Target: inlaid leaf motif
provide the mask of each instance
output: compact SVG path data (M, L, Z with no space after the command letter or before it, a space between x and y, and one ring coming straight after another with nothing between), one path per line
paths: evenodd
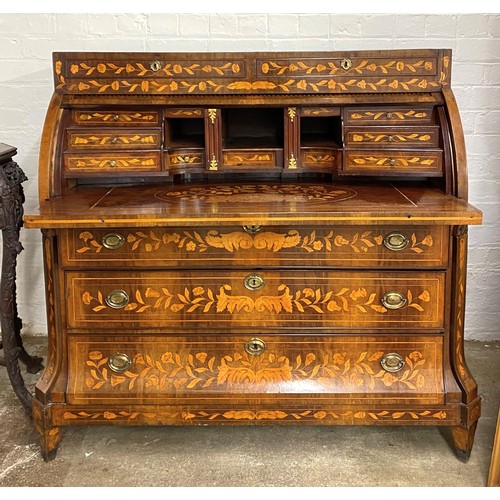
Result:
M99 367L89 366L89 360L84 365L89 367L85 386L93 392L108 384L112 387L127 385L132 390L138 382L149 390L157 390L172 385L179 389L201 389L228 384L233 385L243 385L290 382L296 380L315 380L321 384L334 380L346 387L357 386L365 386L372 390L377 386L403 385L410 390L422 389L425 385L425 379L419 368L427 361L419 351L415 351L405 358L408 368L402 373L391 374L381 369L379 361L384 351L363 351L351 358L344 353L330 351L322 356L312 352L306 353L304 362L300 353L293 362L280 352L272 352L257 356L239 352L211 357L206 352L190 353L165 353L157 360L146 354L138 353L133 356L134 362L131 368L121 375L112 374L109 379L104 364Z

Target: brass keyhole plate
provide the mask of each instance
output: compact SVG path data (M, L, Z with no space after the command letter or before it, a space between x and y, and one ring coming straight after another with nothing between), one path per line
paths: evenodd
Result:
M244 280L244 285L248 290L255 291L260 289L265 285L265 281L261 276L256 274L251 274L253 275L248 275Z

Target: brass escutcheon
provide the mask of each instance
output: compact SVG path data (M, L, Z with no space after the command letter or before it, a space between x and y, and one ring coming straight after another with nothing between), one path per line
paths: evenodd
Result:
M381 359L380 363L382 367L385 371L393 373L400 371L404 367L405 363L403 359L399 354L395 353L389 353L384 355Z
M244 225L243 228L243 230L249 234L255 234L263 230L262 226L260 225Z
M117 121L119 120L119 116L120 115L116 114L114 115L113 116L113 121Z
M407 302L406 298L401 292L393 291L385 293L381 299L381 303L388 309L394 310L399 309L405 306Z
M150 63L150 69L155 72L159 71L161 69L161 65L160 61L156 60Z
M101 242L104 247L111 250L117 249L123 245L125 241L125 238L121 235L117 233L108 233L102 237Z
M115 353L109 358L108 365L111 370L118 373L124 372L129 369L132 363L130 358L127 354L121 353Z
M403 233L395 232L391 232L385 236L383 242L384 246L390 250L395 251L400 251L406 248L409 243L409 239Z
M110 307L115 309L119 309L125 307L129 301L129 297L127 293L123 290L118 289L110 292L107 296L105 300L106 304Z
M388 142L392 142L394 141L394 137L393 135L389 135L388 138Z
M259 355L264 353L267 348L267 346L266 342L261 339L257 338L252 338L246 342L245 346L245 350L248 354L253 355Z
M396 164L396 160L394 158L390 158L389 163L390 166L395 166Z
M255 291L261 289L265 284L265 282L263 278L259 275L255 274L252 274L247 276L244 280L244 285L248 290Z
M387 113L386 114L386 118L390 120L391 119L393 118L393 113L389 112Z
M352 60L348 58L346 58L342 60L340 64L343 70L349 70L352 66Z
M116 144L120 141L119 140L117 137L113 137L110 142L112 143L110 144Z

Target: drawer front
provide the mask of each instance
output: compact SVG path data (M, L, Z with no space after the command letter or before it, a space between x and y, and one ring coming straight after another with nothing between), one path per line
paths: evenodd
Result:
M99 129L91 131L68 131L68 146L72 148L85 149L156 149L160 147L161 143L161 134L160 130L149 130L139 129L135 130L134 129L108 129L105 131Z
M153 266L159 268L192 267L244 267L267 266L308 267L314 266L359 267L375 266L388 268L403 267L438 267L447 265L448 255L448 228L443 226L425 227L414 226L405 228L397 227L300 227L231 226L219 228L163 228L66 230L61 232L61 264L67 267L85 264L95 267L125 266L130 267Z
M395 328L443 328L444 273L436 272L323 272L305 273L262 271L186 271L182 273L171 272L143 271L134 276L129 272L112 271L79 273L70 271L66 273L68 325L73 328L95 328L96 324L104 322L110 329L165 327L197 328L201 326L211 327L215 324L233 328L239 327L286 328L298 325L313 327L349 327L353 325L366 328L390 327Z
M344 140L346 147L360 147L364 146L371 147L382 144L384 148L419 147L426 148L439 146L439 127L400 127L396 128L378 127L367 127L363 128L355 127L346 127L345 131Z
M341 107L313 106L310 107L304 107L300 108L300 115L306 117L311 117L332 116L341 116Z
M205 162L204 159L204 151L194 151L191 149L187 149L185 150L173 150L166 154L165 153L166 163L171 169L188 167L192 166L199 167L203 167Z
M406 175L410 174L432 176L442 176L442 151L398 151L352 150L344 150L343 175Z
M205 114L204 109L200 108L169 108L165 110L165 118L203 118Z
M152 126L159 125L160 121L158 112L154 111L133 111L129 110L125 111L105 110L96 111L92 110L73 110L71 114L73 123L79 125L102 126Z
M223 162L225 167L231 167L260 166L266 167L269 166L274 167L282 165L282 154L281 156L281 161L276 150L245 150L244 149L231 151L227 150L223 151Z
M206 397L219 402L226 400L226 404L244 404L237 394L244 395L245 401L282 398L290 401L309 401L313 404L331 402L413 404L438 404L443 402L442 338L438 336L372 337L351 336L325 337L296 336L291 337L237 336L216 340L200 336L193 338L163 337L117 338L104 341L96 337L69 337L69 366L68 399L70 403L83 403L92 400L111 400L115 402L179 402L183 399ZM248 352L249 345L261 345L261 351L252 355Z
M330 168L338 166L338 151L336 150L318 148L316 149L310 149L302 148L301 153L302 165L309 167L326 167Z
M379 125L392 124L424 124L431 123L433 118L432 116L433 108L431 107L424 108L418 107L385 107L361 108L354 107L345 109L344 120L346 125L367 124Z
M65 173L70 175L82 173L116 173L117 171L130 172L153 172L161 170L161 162L159 153L141 153L115 152L117 153L75 154L64 154Z

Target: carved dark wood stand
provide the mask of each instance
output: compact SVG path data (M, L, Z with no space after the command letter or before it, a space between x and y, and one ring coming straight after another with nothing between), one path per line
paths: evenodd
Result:
M2 271L0 287L0 319L2 335L2 341L0 345L4 351L4 357L0 359L0 365L6 366L9 378L16 394L22 403L27 414L31 415L32 409L32 401L23 379L19 366L19 361L25 364L28 373L36 373L43 369L42 358L29 355L24 348L21 336L22 322L18 315L16 297L16 272L17 256L23 249L19 239L19 234L22 223L24 195L21 183L28 179L22 170L11 158L17 153L16 148L0 143L0 226L3 238L2 265Z

